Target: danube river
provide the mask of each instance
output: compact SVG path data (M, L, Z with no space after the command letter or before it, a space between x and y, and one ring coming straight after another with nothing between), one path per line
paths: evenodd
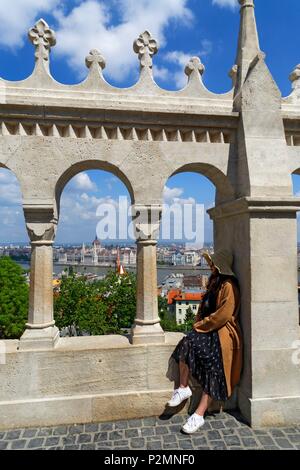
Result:
M200 274L205 275L209 275L211 271L199 267L181 266L158 266L157 270L158 284L160 285L165 278L172 273L181 273L187 275L196 275ZM73 266L74 272L87 273L95 274L100 275L98 276L107 274L109 270L115 270L114 266L110 267L98 266L86 266L76 265ZM68 269L71 265L58 265L54 264L54 274L60 274L63 270ZM137 268L133 267L126 267L125 269L130 272L135 272ZM24 269L29 269L29 263L20 263Z

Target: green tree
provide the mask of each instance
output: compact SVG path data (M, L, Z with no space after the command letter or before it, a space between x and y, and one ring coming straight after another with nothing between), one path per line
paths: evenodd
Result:
M185 330L188 331L192 330L195 319L195 314L190 306L189 306L186 312L185 321L184 319Z
M2 257L0 260L0 339L18 339L22 334L24 330L28 315L29 291L24 274L24 271L18 264L8 257Z
M136 314L136 275L132 273L127 273L124 275L119 275L113 271L110 271L104 280L100 282L99 289L104 302L107 307L109 316L115 319L119 328L130 328L134 322Z
M92 335L100 335L120 332L118 326L114 318L109 317L106 304L101 297L97 284L93 283L88 283L84 277L77 278L74 273L72 276L62 278L61 286L59 295L55 296L54 305L54 312L56 324L60 329L67 327L74 327L79 334L84 331Z

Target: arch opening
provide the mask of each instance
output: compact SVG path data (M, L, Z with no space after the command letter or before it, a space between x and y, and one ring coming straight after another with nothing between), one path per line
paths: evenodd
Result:
M73 168L60 179L57 189L59 193L60 215L54 249L54 277L53 281L54 297L54 318L62 336L117 334L128 334L136 316L136 242L128 237L128 227L130 223L129 208L131 204L132 196L123 181L110 171L95 169L78 172L78 164L76 170Z
M213 224L206 211L215 205L216 188L208 177L191 170L191 168L182 167L180 171L175 172L166 182L164 190L164 201L157 253L158 303L162 327L166 331L181 331L186 332L190 330L205 290L210 273L209 267L202 256L203 251L212 252L214 248L213 235Z

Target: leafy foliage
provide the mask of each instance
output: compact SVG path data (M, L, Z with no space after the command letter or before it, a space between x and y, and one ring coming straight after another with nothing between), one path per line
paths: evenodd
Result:
M18 339L23 333L28 316L29 290L24 275L24 271L18 264L8 257L2 257L0 260L0 339Z
M131 274L120 276L113 272L110 272L103 281L90 283L83 277L77 277L73 274L62 279L60 294L55 298L54 307L56 324L60 328L74 326L78 332L86 332L92 335L99 335L117 333L121 332L121 328L129 328L133 323L135 316L135 305L136 285L135 276Z

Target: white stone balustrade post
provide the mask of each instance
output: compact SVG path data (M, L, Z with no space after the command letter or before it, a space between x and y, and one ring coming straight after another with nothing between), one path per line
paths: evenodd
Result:
M157 205L153 206L134 205L134 209L139 214L135 222L135 226L137 241L137 310L135 322L132 328L132 344L138 344L161 343L165 342L165 335L160 325L160 320L158 314L157 283L157 270L156 251L157 240L155 236L159 226L161 214L161 206Z
M58 339L59 335L59 331L55 325L53 314L53 287L52 283L53 267L53 243L57 224L53 214L53 207L50 205L41 205L25 204L24 209L26 224L31 243L32 250L31 257L30 284L29 313L26 329L20 340L20 349L47 349L53 347Z

